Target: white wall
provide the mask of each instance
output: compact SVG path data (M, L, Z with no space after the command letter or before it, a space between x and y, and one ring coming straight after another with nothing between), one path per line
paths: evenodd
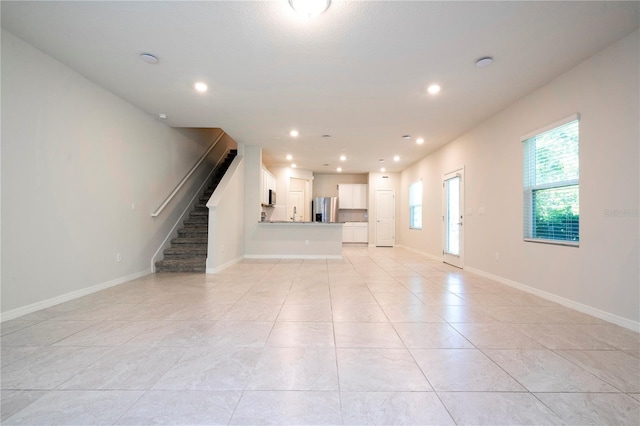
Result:
M240 143L238 147L238 154L244 157L244 171L245 175L244 194L244 208L243 212L244 226L244 240L245 254L254 252L253 243L254 235L257 229L258 223L261 219L260 215L261 211L261 180L262 152L260 147L251 145L247 145ZM279 192L280 184L278 181L277 186Z
M401 244L438 257L441 249L441 184L443 174L460 166L465 165L465 200L467 209L472 209L465 219L465 268L495 275L580 304L620 324L636 328L640 319L639 224L637 214L639 206L639 107L640 101L639 70L640 32L635 32L537 90L403 172L401 178L401 198L399 238ZM581 114L580 129L580 248L575 248L522 242L522 157L521 136L576 112ZM424 179L423 230L408 230L408 185L419 178ZM622 217L611 217L605 212L616 209L629 212ZM485 209L485 215L478 215L481 207ZM496 261L495 253L500 252L500 260Z
M195 130L172 129L86 79L74 71L3 30L2 35L2 247L2 319L12 316L6 314L72 294L76 295L93 288L150 272L150 259L201 182L200 175L208 171L206 166L157 219L150 215L197 160L206 148L200 139L202 133ZM122 262L116 263L116 253L121 253Z
M342 224L336 223L258 223L252 236L250 246L244 255L248 258L283 258L342 259Z
M313 192L313 197L338 197L338 184L368 184L368 174L324 174L314 173Z
M236 262L244 256L244 223L243 219L244 203L245 173L244 156L237 156L212 195L207 205L209 209L209 227L208 242L207 273L215 273Z

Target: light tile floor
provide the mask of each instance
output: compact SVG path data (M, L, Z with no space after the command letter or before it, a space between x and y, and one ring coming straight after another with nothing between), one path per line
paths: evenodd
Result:
M636 333L405 250L347 246L342 260L246 260L216 275L192 274L152 275L1 324L1 411L3 424L128 425L167 424L318 424L574 424L640 424L640 336Z

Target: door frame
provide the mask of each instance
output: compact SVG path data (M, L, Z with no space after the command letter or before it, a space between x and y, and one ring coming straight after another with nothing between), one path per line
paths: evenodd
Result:
M462 166L442 175L442 214L441 237L442 259L443 262L461 269L464 269L464 240L465 216L465 189L465 167ZM446 241L447 235L446 222L445 218L447 214L447 206L446 181L457 176L460 177L459 204L460 225L459 228L459 255L454 255L446 252Z

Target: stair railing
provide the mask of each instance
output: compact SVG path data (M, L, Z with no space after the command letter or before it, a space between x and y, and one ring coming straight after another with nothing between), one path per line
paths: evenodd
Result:
M206 158L213 149L217 144L225 133L223 130L221 133L213 143L188 172L182 180L178 184L157 209L150 215L153 217L157 217L169 203L200 165Z

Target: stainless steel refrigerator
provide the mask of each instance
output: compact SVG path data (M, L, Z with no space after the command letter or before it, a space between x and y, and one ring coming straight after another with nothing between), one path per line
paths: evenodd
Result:
M338 222L338 197L315 197L312 202L312 220L315 222Z

